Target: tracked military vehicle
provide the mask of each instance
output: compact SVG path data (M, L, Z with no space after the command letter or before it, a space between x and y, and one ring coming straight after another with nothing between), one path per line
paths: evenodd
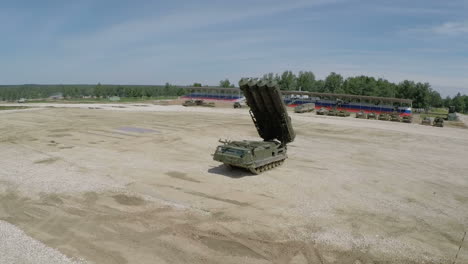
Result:
M434 119L433 126L438 127L443 127L444 125L444 119L441 117L437 117Z
M215 107L215 106L214 102L208 102L208 103L202 100L186 100L182 105L187 107L188 106L198 106L211 107Z
M407 115L402 117L402 122L407 123L412 123L412 116Z
M344 110L340 110L339 112L338 110L337 116L343 117L347 117L351 115L350 114L348 111Z
M388 121L390 120L390 116L386 113L382 113L378 116L378 120Z
M377 119L377 117L376 113L372 112L371 112L367 114L367 119Z
M294 110L295 113L302 113L311 112L315 110L315 104L313 103L304 103L306 104L301 104L295 107Z
M319 115L327 115L329 111L329 110L323 107L321 108L316 112L318 116Z
M392 113L390 116L390 121L396 122L400 122L401 121L401 117L400 117L399 113Z
M327 114L329 116L337 116L339 112L337 109L330 109Z
M250 114L254 124L259 134L263 141L220 141L223 145L218 146L213 157L214 160L224 163L227 167L236 167L248 169L254 174L258 174L262 172L273 168L282 164L287 157L287 144L294 140L295 134L278 86L275 82L259 81L256 79L244 79L239 82L240 88L245 95L247 104L250 108Z
M432 121L430 117L424 117L421 122L422 125L426 125L430 126L432 125Z
M357 112L355 117L358 118L363 119L367 119L367 115L364 111L361 111Z

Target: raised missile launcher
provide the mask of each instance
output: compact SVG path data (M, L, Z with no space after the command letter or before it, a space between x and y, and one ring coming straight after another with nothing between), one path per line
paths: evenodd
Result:
M214 160L221 162L230 167L236 167L248 169L255 174L271 169L282 164L287 157L287 144L294 140L295 134L278 86L275 82L261 81L244 78L239 82L240 88L243 92L246 98L246 102L250 109L250 114L254 124L259 134L263 141L220 141L223 145L218 146L213 157Z

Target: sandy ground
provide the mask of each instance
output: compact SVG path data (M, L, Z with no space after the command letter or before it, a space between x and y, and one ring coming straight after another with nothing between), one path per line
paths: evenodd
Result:
M81 259L89 263L433 263L452 263L468 225L468 129L447 127L441 128L390 122L291 113L297 138L288 148L289 158L283 166L257 176L244 171L228 169L213 160L211 156L220 139L258 139L257 134L246 109L194 108L151 105L64 105L50 104L38 109L0 111L0 262L15 259L14 263L43 263L35 260L47 258L68 264ZM468 239L465 240L456 263L468 263Z

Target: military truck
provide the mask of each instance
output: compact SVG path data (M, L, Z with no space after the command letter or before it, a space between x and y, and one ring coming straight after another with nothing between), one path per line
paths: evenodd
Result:
M434 119L433 126L438 127L443 127L444 125L444 119L441 117L437 117Z
M390 120L390 116L386 113L382 113L378 116L378 120L381 120L386 121Z
M295 107L294 110L295 113L302 113L311 112L315 110L315 104L313 103L304 103L306 104L301 104Z
M187 107L188 106L200 106L209 107L213 107L215 106L214 102L208 102L208 103L203 100L197 99L199 100L195 100L189 99L191 100L186 100L182 105Z
M351 115L350 114L348 111L344 110L341 110L337 112L337 116L343 117L347 117Z
M426 117L423 118L421 122L422 125L426 125L430 126L432 125L432 121L431 118L426 116Z
M361 111L357 112L355 117L358 118L363 119L367 119L367 115L364 111Z
M316 112L318 116L319 115L327 115L329 111L329 110L323 107L321 108Z
M377 119L377 117L376 113L372 112L371 112L367 114L367 119Z
M406 115L402 117L402 122L407 123L412 123L412 116L410 115Z
M239 85L245 96L247 104L250 108L250 115L255 126L259 134L263 141L220 141L223 145L218 146L213 156L214 160L224 163L227 167L234 167L247 169L254 174L258 174L282 164L287 157L287 144L294 140L295 134L286 107L283 102L278 84L276 82L264 81L259 81L258 79L244 78L240 80Z

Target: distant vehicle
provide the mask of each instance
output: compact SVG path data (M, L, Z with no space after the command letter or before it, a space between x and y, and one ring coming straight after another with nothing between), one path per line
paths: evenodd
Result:
M358 118L363 119L367 119L367 115L364 111L361 111L357 112L355 117Z
M399 113L392 113L390 116L390 121L396 122L400 122L401 121L401 117L400 117Z
M444 125L444 119L441 117L437 117L434 119L433 126L438 127L443 127Z
M430 126L432 125L432 121L430 117L424 117L421 122L422 125L426 125Z
M406 115L402 117L402 122L407 123L412 123L412 116L408 115Z
M351 115L350 114L348 111L344 110L340 110L339 112L338 110L337 116L343 117L347 117Z
M28 101L24 98L20 98L17 102L18 103L25 103Z
M236 102L233 104L233 108L242 108L242 106L240 102Z
M319 115L327 115L329 111L329 110L323 107L321 108L316 112L318 116Z
M301 104L295 107L294 110L295 113L302 113L311 112L315 110L315 104L313 103L304 103L306 104Z
M214 102L209 102L207 103L202 100L186 100L182 105L187 107L188 106L200 106L209 107L213 107L215 106Z
M327 115L330 116L337 116L339 111L335 109L332 109L328 111Z
M377 114L373 112L371 112L367 114L367 119L377 119Z
M382 113L378 116L378 120L388 121L390 120L390 116L386 113Z

